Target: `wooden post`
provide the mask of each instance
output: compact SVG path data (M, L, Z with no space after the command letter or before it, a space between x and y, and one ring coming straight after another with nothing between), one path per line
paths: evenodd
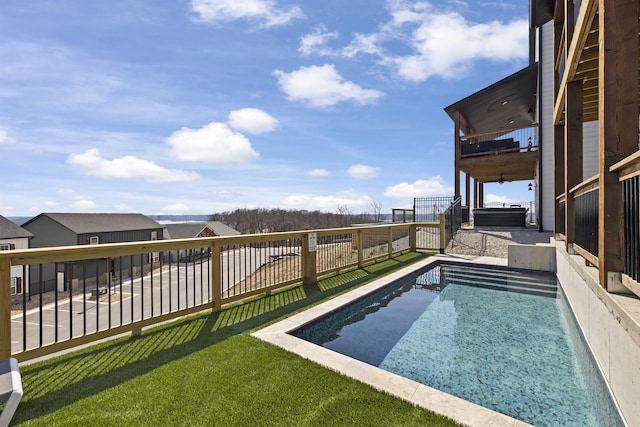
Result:
M455 111L454 116L454 198L460 197L460 165L459 165L461 153L460 129L460 113Z
M440 249L440 253L443 254L445 253L446 239L446 227L445 216L444 212L439 214L439 219Z
M554 225L554 233L558 233L565 224L560 224L559 207L559 202L556 198L565 192L565 173L564 126L556 125L554 128L554 141L553 139L554 149L553 165L554 175L554 194L555 198Z
M413 224L411 224L409 230L409 243L410 249L413 253L417 251L417 226Z
M356 235L357 257L357 262L358 268L361 268L363 264L363 238L362 231L363 230L360 229L356 230Z
M310 235L316 233L304 233L302 239L302 267L303 285L312 285L317 284L317 253L315 249L311 250L310 245Z
M210 261L211 269L210 276L211 274L211 291L212 299L211 303L213 312L220 311L222 303L221 262L221 246L219 242L213 240L211 247L211 257Z
M473 208L478 208L478 200L479 188L479 184L478 180L474 178L474 199Z
M471 176L467 173L465 173L465 206L470 206L470 184Z
M599 103L598 107L599 119L599 258L599 279L602 286L609 289L609 274L624 271L624 247L623 206L621 185L616 174L610 172L611 166L638 150L638 74L639 29L638 23L639 9L638 0L599 0L598 12L599 22Z
M566 86L565 105L565 136L564 140L565 182L565 186L564 191L566 196L565 229L566 240L565 244L567 251L575 241L575 200L572 194L568 193L570 189L580 184L583 180L583 122L582 118L583 110L582 87L582 80L569 82Z
M11 266L9 258L4 258L0 260L0 360L5 360L11 358L11 271Z

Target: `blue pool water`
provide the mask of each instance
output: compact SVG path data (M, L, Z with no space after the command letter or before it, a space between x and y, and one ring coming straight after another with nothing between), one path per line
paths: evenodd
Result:
M606 386L583 340L554 275L444 264L425 271L416 273L292 333L301 338L537 426L624 426Z

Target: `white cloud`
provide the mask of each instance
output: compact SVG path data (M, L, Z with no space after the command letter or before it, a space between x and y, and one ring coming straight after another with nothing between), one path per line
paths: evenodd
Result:
M175 132L167 139L167 143L172 146L173 155L182 160L189 161L197 161L218 164L235 164L247 162L258 157L258 153L254 151L249 140L243 135L233 131L226 123L213 122L199 129L193 129L185 127Z
M170 204L165 206L160 210L160 214L185 214L191 211L190 210L190 209L186 204L182 203L173 203L175 204Z
M421 82L433 76L439 76L443 78L463 78L473 67L474 63L480 60L495 62L509 62L526 60L528 56L528 20L524 18L506 22L494 21L479 23L469 21L460 13L440 10L426 2L410 2L403 0L388 1L390 20L382 24L376 32L366 34L356 33L348 45L340 49L331 49L326 46L331 34L322 28L310 34L307 43L300 46L300 52L330 55L340 55L347 58L352 58L360 54L378 56L380 64L390 67L400 78L414 82ZM398 43L405 45L407 52L399 55ZM386 47L390 44L394 45L393 52Z
M280 89L287 95L290 100L307 103L310 107L329 107L341 102L351 101L357 104L368 104L374 102L385 94L377 90L365 89L350 81L345 81L335 69L334 65L326 64L321 66L302 67L298 70L287 73L277 69L274 74L277 78Z
M425 180L420 179L412 183L404 182L386 188L384 194L385 196L402 200L403 199L418 197L444 196L453 194L454 189L446 184L444 180L439 175Z
M278 8L277 3L272 0L191 0L191 7L197 16L197 20L204 22L211 23L233 22L239 20L244 20L258 25L264 27L270 27L284 25L296 19L300 19L304 18L304 14L299 6L292 6L286 9Z
M115 204L114 208L119 211L128 212L133 211L134 209L133 207L127 204L122 203L119 203Z
M373 201L368 195L352 190L346 190L330 195L311 195L305 194L289 195L283 199L282 204L288 208L313 210L334 211L339 206L346 206L352 209L364 208L370 205Z
M73 210L88 211L95 210L97 204L88 196L80 194L71 189L64 188L57 191L58 196L63 200L62 202L52 201L45 202L46 205L50 207L57 207L64 206L66 211L69 206Z
M243 131L253 134L259 134L272 131L278 126L279 121L262 110L255 108L243 108L243 109L232 111L229 115L229 126L239 131Z
M331 174L328 170L324 169L314 169L310 171L309 170L308 175L318 177L326 177L331 175Z
M300 45L298 51L304 55L316 54L323 55L332 55L336 53L326 46L327 42L332 39L337 39L339 35L338 32L329 32L324 25L317 26L313 32L300 38Z
M507 196L503 196L492 194L487 194L485 197L485 203L488 204L494 204L492 205L500 204L504 204L508 205L517 201L515 201Z
M192 181L198 179L199 175L195 172L167 169L158 165L151 161L140 159L134 156L126 156L109 160L102 158L100 151L96 148L92 148L80 154L72 154L67 158L67 163L74 165L79 166L84 174L101 178L110 179L140 179L150 182L159 183Z
M521 19L506 23L495 21L487 23L471 23L458 13L432 14L424 13L414 23L419 26L413 33L411 43L415 54L402 57L391 58L390 61L396 65L396 70L401 77L411 81L423 81L434 75L449 78L468 73L474 61L483 60L498 62L505 62L524 59L528 54L528 21Z
M0 145L10 144L14 142L15 141L4 128L0 127Z
M348 174L352 177L358 179L368 179L376 177L380 173L380 168L366 165L351 165L348 170Z

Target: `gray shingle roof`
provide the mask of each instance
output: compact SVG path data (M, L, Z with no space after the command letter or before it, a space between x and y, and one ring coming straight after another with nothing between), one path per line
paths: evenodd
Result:
M33 234L4 217L0 215L0 239L26 238L33 237Z
M123 231L156 229L162 228L162 225L142 214L120 213L43 213L38 216L46 216L78 234L105 232ZM25 225L38 218L37 217L25 223Z
M194 238L203 230L207 223L199 222L192 222L190 223L175 223L165 224L167 232L165 235L165 239L175 239Z
M210 221L206 223L214 232L217 236L225 236L240 235L241 233L234 229L219 221Z
M165 224L167 232L166 239L173 239L192 238L196 237L206 228L210 229L218 236L226 236L239 235L241 233L219 221L212 221L208 222L199 222L175 223Z

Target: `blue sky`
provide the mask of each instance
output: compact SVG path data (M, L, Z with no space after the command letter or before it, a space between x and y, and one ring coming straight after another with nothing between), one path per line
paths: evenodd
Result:
M443 108L527 65L528 1L412 1L166 0L93 1L7 0L0 3L0 156L4 173L0 181L0 216L31 216L43 212L139 212L147 214L206 214L243 207L276 207L334 212L342 205L356 213L369 211L373 203L381 204L383 213L412 205L413 197L453 195L453 125ZM485 200L531 200L526 182L485 185Z

